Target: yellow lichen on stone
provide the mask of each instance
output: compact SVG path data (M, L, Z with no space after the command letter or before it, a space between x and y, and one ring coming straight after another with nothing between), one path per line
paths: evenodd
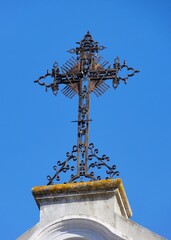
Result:
M104 180L89 182L81 182L64 184L60 184L44 186L38 186L33 188L32 191L33 195L39 195L44 194L44 195L48 194L61 193L66 193L87 191L104 190L102 189L109 190L118 188L121 183L121 179L117 179L113 180L109 179L110 180Z
M124 187L122 183L122 180L118 178L119 179L111 179L103 180L88 182L66 183L68 184L59 184L44 186L39 186L33 187L32 191L33 197L34 195L35 200L41 198L41 197L45 198L51 196L57 198L55 197L70 195L70 194L74 195L87 194L93 194L97 192L99 194L103 194L103 193L108 191L113 192L116 190L118 190L124 206L126 210L128 217L132 217L132 212L125 192Z
M44 186L37 186L32 189L32 193L37 196L40 195L50 195L63 193L67 194L68 193L72 193L87 192L101 190L114 190L118 188L119 189L122 191L123 191L123 187L121 179L107 179L109 180L104 180L88 182L82 182L63 184L59 184Z

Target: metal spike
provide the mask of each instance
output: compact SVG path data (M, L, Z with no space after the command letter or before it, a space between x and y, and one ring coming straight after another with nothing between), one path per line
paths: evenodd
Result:
M69 97L70 99L69 94L66 94L65 95L68 99Z
M97 91L98 89L100 93L103 94L104 94L103 88L102 90L99 85L97 88Z
M73 59L69 59L70 63L72 66L73 69L77 64Z
M105 60L101 65L103 67L104 67L110 62Z
M106 92L108 90L109 86L108 87L103 83L100 84L100 85Z
M68 92L67 91L71 88L68 86L67 87L63 89L62 93L64 94Z
M97 61L98 64L103 58L102 56L98 56L96 61Z
M67 68L67 71L70 71L70 67L69 69L64 63L63 66L66 70Z
M71 60L72 58L76 65L78 63L77 59L76 59L72 56Z
M103 83L100 84L96 87L102 87L100 88L104 90L102 91L106 91L107 89L103 84Z
M103 86L104 84L109 90L110 86L105 82L103 82Z
M64 64L62 67L67 73L68 70Z
M99 95L97 91L96 90L95 88L93 91L93 92L98 98L99 96Z
M68 98L71 98L74 92L73 89L71 89L72 91L68 94Z
M93 89L93 93L98 97L98 95Z
M69 86L65 86L61 91L63 93L68 87Z
M66 96L68 95L68 93L72 90L68 89L66 89L68 90L62 93Z
M99 87L105 92L108 90L107 88L103 86L103 85L102 83Z
M73 67L76 66L77 62L76 62L71 58L67 61L70 61L71 64L73 64Z
M66 65L69 67L70 71L72 67L70 64L69 65L67 61L65 64Z
M98 95L98 97L102 95L103 94L99 93L99 92L96 88L95 90Z
M73 68L75 65L72 61L69 60L71 59L67 60L67 62L70 66L71 67Z
M73 90L71 89L64 95L69 98L69 97Z
M61 67L61 68L64 73L64 74L68 71L63 67Z
M103 95L102 94L96 87L95 90L99 95Z
M66 90L62 92L65 94L67 94L71 89L71 87L69 85Z
M74 90L71 97L70 95L70 99L74 97L76 93Z

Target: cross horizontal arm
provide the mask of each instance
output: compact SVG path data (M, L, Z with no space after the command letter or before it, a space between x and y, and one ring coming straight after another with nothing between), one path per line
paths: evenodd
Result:
M54 75L53 73L49 73L48 71L48 73L40 77L36 80L33 82L40 84L38 85L44 86L48 88L52 86L54 83L54 85L57 84L63 84L78 83L83 76L83 74L81 73L74 74L70 73L64 74L60 74ZM44 81L42 83L42 79L44 79L49 76L50 76L54 79L52 83L48 84Z
M98 82L106 80L113 80L113 84L114 88L116 88L120 82L120 80L125 81L123 82L127 83L128 78L133 76L140 71L133 69L135 68L129 67L125 64L125 61L123 65L116 65L115 63L113 68L108 67L107 69L99 70L90 70L87 75L90 81L96 81L98 86ZM76 84L80 82L84 77L84 73L81 71L75 71L74 73L70 72L65 73L61 74L58 68L53 68L51 74L48 70L45 75L41 76L36 80L34 82L46 87L46 91L48 88L52 88L53 91L58 91L58 85L63 84L67 85ZM128 74L124 77L119 76L119 71L120 73L124 67L128 72ZM53 78L53 81L49 84L48 85L44 79L49 76Z

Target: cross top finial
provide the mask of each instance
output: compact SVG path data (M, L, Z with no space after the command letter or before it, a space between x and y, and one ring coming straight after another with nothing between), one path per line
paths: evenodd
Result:
M121 81L127 83L128 78L132 76L139 71L133 69L127 66L126 61L121 65L118 57L114 59L113 67L104 68L108 63L108 61L101 62L102 57L98 56L99 50L103 50L105 47L97 45L99 44L93 40L89 30L80 42L76 42L80 47L72 48L68 52L77 54L77 58L72 57L62 66L60 71L56 62L54 64L51 72L47 71L47 73L39 78L35 82L42 86L45 86L46 90L50 88L55 95L58 93L59 85L65 85L61 92L67 97L71 98L77 93L79 98L78 115L78 120L76 121L78 125L77 140L77 144L73 146L72 151L66 154L67 158L64 162L58 161L56 166L54 166L55 173L52 177L48 176L48 184L52 184L54 180L60 181L60 175L69 171L73 172L70 176L68 182L78 181L78 180L82 181L86 179L93 180L93 181L101 179L100 175L96 175L92 170L94 168L101 169L101 168L105 169L106 178L111 178L119 173L116 169L116 165L110 166L108 164L109 159L106 155L98 156L98 149L95 148L93 143L89 143L89 127L91 119L90 118L90 94L93 92L96 96L100 96L109 89L109 85L105 82L108 80L112 80L112 86L116 89ZM119 76L119 72L124 68L128 71L127 75L123 77ZM51 84L47 84L45 80L47 76L51 76L53 80Z
M77 42L75 43L79 45L79 47L73 48L68 51L69 53L74 54L74 53L78 56L77 59L77 60L84 61L84 65L87 65L87 69L88 67L88 66L97 55L97 53L105 48L104 46L99 46L98 43L93 40L91 35L89 31L88 31L86 35L84 37L80 42ZM87 70L85 70L85 75L87 72Z

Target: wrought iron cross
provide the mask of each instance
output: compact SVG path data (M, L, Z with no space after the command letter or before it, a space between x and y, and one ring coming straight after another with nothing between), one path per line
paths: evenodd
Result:
M78 94L78 120L76 121L78 125L77 144L73 146L71 153L67 152L67 157L65 161L58 161L56 166L54 166L55 173L53 177L48 176L48 185L53 183L53 179L59 181L61 172L65 173L69 170L73 171L68 182L72 182L78 180L83 180L83 178L87 178L91 180L100 180L101 176L95 176L95 173L91 170L96 166L99 170L102 166L106 168L106 178L111 178L115 175L119 175L119 173L116 169L116 165L110 166L108 164L109 159L106 155L98 156L98 149L95 149L94 144L89 142L89 128L91 119L90 118L90 94L93 93L98 97L108 90L109 86L106 82L106 80L112 80L112 86L116 89L121 81L127 83L128 78L139 72L139 71L127 66L126 61L121 65L118 56L114 61L113 66L104 67L108 64L107 60L101 63L102 57L98 55L99 51L104 49L104 46L99 46L93 39L88 31L81 42L77 42L78 47L69 50L68 52L72 54L76 54L77 58L72 57L62 66L60 71L56 62L54 64L51 72L47 71L47 73L39 78L34 82L46 87L46 92L50 87L54 95L58 94L59 85L65 85L61 92L67 97L71 98L76 94ZM119 74L123 69L127 69L127 75L122 78ZM48 85L45 80L49 75L54 80ZM76 166L70 163L75 160Z

